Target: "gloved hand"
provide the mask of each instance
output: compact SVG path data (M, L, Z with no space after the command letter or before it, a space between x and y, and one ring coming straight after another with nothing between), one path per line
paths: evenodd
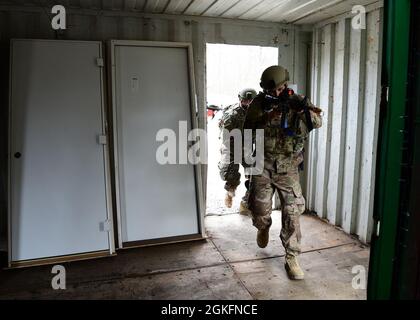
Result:
M231 191L227 191L225 197L225 204L227 208L231 208L232 206L232 200L235 195L235 190L229 190Z

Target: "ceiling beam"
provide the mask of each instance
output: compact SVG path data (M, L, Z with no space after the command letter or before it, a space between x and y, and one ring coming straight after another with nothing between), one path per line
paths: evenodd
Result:
M334 0L322 6L312 10L303 14L297 18L289 22L291 23L295 23L317 13L324 11L326 9L333 7L338 4L344 2L348 0Z
M238 3L240 3L241 0L239 0L230 6L220 14L218 15L221 16L227 12L228 11L235 7Z
M260 1L246 10L238 16L236 17L239 18L247 13L259 5L265 1L266 0L262 0Z
M204 15L208 10L216 4L219 0L214 0L201 14L200 12L200 16Z
M182 12L183 15L190 7L194 2L196 0L191 0L190 2Z
M128 10L131 11L135 10L137 4L137 0L124 0L124 10Z
M285 6L287 3L287 1L283 1L281 2L272 8L269 9L265 12L261 14L254 18L257 20L261 20L259 19L264 16L272 13L272 12L276 10L280 7L280 8ZM315 1L317 0L313 0Z

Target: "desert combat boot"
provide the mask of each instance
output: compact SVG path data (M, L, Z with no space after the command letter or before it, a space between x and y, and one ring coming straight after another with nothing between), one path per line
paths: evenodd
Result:
M286 256L285 268L290 279L293 280L300 280L304 279L304 273L300 266L298 262L297 257L293 256Z

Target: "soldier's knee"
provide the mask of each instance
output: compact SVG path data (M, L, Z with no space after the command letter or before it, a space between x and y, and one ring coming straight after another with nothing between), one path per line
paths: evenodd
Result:
M262 216L266 215L271 214L271 210L272 204L270 200L270 202L264 201L259 201L255 199L248 200L249 208L253 213L254 215L258 216Z
M258 188L251 188L248 196L248 200L249 208L254 214L259 216L269 214L271 213L272 203L272 191L270 186L265 185Z
M301 195L297 197L293 196L287 197L286 202L283 209L287 214L294 215L292 214L298 215L302 214L305 210L305 201L304 197Z
M297 208L297 211L299 215L303 213L305 210L305 200L303 196L302 195L297 198L296 199L295 203Z
M271 227L272 221L272 220L270 215L261 216L257 216L253 214L253 219L252 217L253 224L256 228L260 230L265 229Z
M299 216L305 211L305 207L301 205L294 204L292 205L286 205L284 208L284 213L290 216Z
M298 214L298 210L296 205L294 204L286 204L283 209L285 214L290 215Z

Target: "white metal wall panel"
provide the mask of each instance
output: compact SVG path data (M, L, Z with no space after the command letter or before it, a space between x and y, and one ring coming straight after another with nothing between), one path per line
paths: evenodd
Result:
M306 178L306 204L309 209L314 210L315 206L315 187L317 172L317 156L316 147L318 143L318 130L316 130L309 135L308 150L305 154L307 166L305 178ZM320 82L321 49L321 30L315 29L313 33L312 59L313 65L313 69L311 81L311 88L312 102L317 105L319 105Z
M11 64L10 139L10 228L11 262L108 250L112 241L112 227L107 232L107 223L109 207L107 193L107 168L105 148L97 139L104 133L103 118L103 106L102 69L96 65L96 59L101 57L101 44L97 42L86 42L31 40L14 40L12 44Z
M327 194L327 207L328 219L333 224L341 225L342 221L341 211L342 205L343 178L342 173L344 165L344 160L346 131L346 127L345 123L347 114L348 80L347 75L349 70L349 44L350 20L340 20L336 26L335 48L334 85L331 125L333 134L331 136L331 152L329 174Z
M122 243L196 234L200 233L195 171L194 164L159 164L156 158L156 152L163 142L157 140L157 132L162 129L171 129L176 135L175 145L178 163L184 154L183 146L187 147L186 137L179 136L179 122L186 121L186 133L194 127L191 123L192 111L190 85L188 47L179 47L143 45L125 45L114 41L114 89L115 103L114 108L115 116L114 121L117 136L116 147L117 153L119 206Z
M362 241L369 242L372 230L372 217L375 170L380 82L382 9L376 9L366 14L366 29L359 30L351 28L351 19L346 18L319 26L314 29L315 36L313 74L313 99L324 111L323 129L310 138L308 159L317 167L307 175L307 193L309 209L316 211L318 215L343 228L346 232L358 235ZM322 41L318 41L317 34L323 35ZM325 148L330 148L331 152L326 152Z
M362 117L364 106L363 102L365 79L365 55L366 35L365 30L356 30L352 28L350 34L350 57L349 62L348 85L347 113L346 122L345 162L343 176L343 189L346 191L343 197L342 220L342 225L345 231L349 233L355 233L355 224L357 217L357 205L359 193L359 177L361 142Z
M370 216L373 211L373 202L375 179L375 161L377 153L378 130L379 120L380 86L377 84L380 78L381 62L380 50L382 43L381 12L378 10L370 13L367 23L366 73L364 102L365 106L362 122L363 122L361 147L360 180L358 211L360 217L357 222L356 228L356 234L365 235L371 234L373 225L373 221Z
M323 45L321 46L320 75L320 90L319 103L323 109L323 126L317 130L318 138L317 148L316 179L315 189L317 194L315 200L315 211L317 211L320 216L327 217L326 206L326 201L327 183L329 174L328 169L329 164L331 131L331 121L328 120L331 118L332 88L333 81L332 78L334 70L334 25L328 25L323 29L321 40Z

